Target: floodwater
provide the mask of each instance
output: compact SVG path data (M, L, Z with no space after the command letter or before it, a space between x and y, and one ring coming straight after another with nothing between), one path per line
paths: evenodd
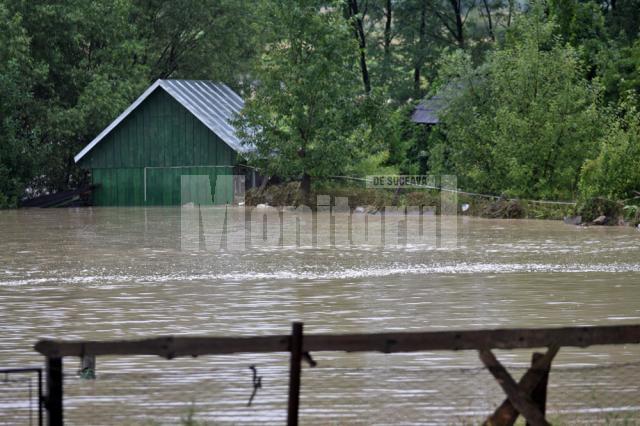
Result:
M304 321L306 333L328 333L631 324L640 324L640 231L627 227L577 227L551 221L458 218L458 246L443 248L430 243L396 247L315 248L276 247L238 252L181 250L179 208L88 208L0 211L0 368L41 366L44 359L31 348L41 338L109 340L172 335L246 336L289 333L292 320ZM174 424L193 419L212 423L283 423L287 413L287 354L246 355L168 360L152 357L99 357L96 381L77 378L78 359L65 360L65 415L69 424ZM304 367L300 417L305 424L441 424L476 423L501 402L503 394L472 352L433 352L408 354L316 353L317 368ZM633 345L562 349L553 365L547 406L550 418L560 421L610 422L640 419L640 348ZM501 351L496 354L518 377L531 358L531 351ZM7 394L0 391L0 424L23 424L15 402L2 404ZM250 408L246 406L253 389L250 365L255 365L263 381Z

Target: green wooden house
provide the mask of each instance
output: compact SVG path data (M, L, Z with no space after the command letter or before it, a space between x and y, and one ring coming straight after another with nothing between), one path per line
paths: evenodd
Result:
M93 193L93 204L99 206L128 206L179 205L184 202L184 176L208 176L213 199L218 203L230 203L233 199L233 178L234 168L245 149L239 140L230 122L243 107L243 100L226 85L209 81L183 80L158 80L80 152L75 156L75 160L81 167L90 171L92 183L96 186Z

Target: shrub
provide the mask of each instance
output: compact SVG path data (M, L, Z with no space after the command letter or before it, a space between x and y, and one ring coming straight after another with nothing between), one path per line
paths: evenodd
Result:
M622 215L622 205L618 202L601 197L596 197L594 198L590 198L580 203L577 207L578 214L582 217L583 222L591 222L600 216L604 216L608 217L607 224L617 224L618 220Z
M600 150L596 158L586 162L582 169L579 187L582 199L601 196L613 199L624 199L632 197L635 191L640 190L640 117L635 108L628 104L623 105L624 110L622 119L613 121L608 127L607 132L600 142Z

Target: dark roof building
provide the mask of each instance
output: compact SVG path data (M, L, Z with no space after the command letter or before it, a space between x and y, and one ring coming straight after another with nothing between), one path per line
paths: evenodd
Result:
M412 121L420 124L435 125L439 123L439 113L446 107L446 100L440 96L436 95L428 99L421 101L415 109L411 117Z
M209 176L212 195L219 202L231 202L233 195L232 180L219 176L231 176L240 154L246 152L246 147L242 145L231 122L243 107L243 100L226 85L209 81L189 80L158 80L83 149L75 157L75 161L82 167L91 171L92 182L96 187L93 198L94 204L103 206L134 205L179 205L184 201L181 195L182 176L187 175ZM213 193L218 185L218 194Z

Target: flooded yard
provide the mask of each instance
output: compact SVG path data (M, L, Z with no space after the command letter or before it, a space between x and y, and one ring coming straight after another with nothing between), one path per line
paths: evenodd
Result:
M317 248L274 248L233 252L181 251L179 208L89 208L71 209L0 211L0 367L41 366L43 359L32 349L37 339L122 339L170 335L260 335L289 333L292 320L304 321L306 333L330 333L599 325L640 324L640 232L626 227L577 227L549 221L458 218L458 247L442 248L430 244L394 247ZM249 355L167 360L151 357L99 357L95 382L77 379L78 360L65 360L66 383L65 416L73 424L176 423L191 417L215 423L283 423L286 413L287 355ZM435 352L392 355L325 353L317 355L318 368L303 371L301 414L304 423L367 424L406 424L478 422L504 398L500 390L473 352ZM550 419L621 421L640 418L640 347L628 345L562 349L553 364L548 401ZM503 351L497 356L518 375L530 361L531 351ZM246 406L252 391L250 365L255 365L264 382L251 407ZM0 393L0 419L12 409L3 405Z

